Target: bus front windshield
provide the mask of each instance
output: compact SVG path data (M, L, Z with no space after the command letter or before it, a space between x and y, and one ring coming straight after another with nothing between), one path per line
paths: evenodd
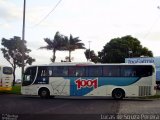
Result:
M23 77L23 81L22 85L25 86L32 84L34 80L36 75L36 71L37 67L31 67L27 68L25 72Z
M9 75L13 73L12 68L10 67L4 67L3 70L3 74L8 74Z

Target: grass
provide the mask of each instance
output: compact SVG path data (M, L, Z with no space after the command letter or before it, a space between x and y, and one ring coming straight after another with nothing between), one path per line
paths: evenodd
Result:
M155 94L157 95L152 96L140 97L142 99L155 99L160 98L160 95L159 95Z
M150 96L138 97L141 99L155 99L160 98L160 90L157 90L156 93L156 95Z
M15 94L21 94L21 86L20 85L16 85L14 86L13 86L11 91L10 92L10 93Z
M11 91L1 91L1 93L12 94L21 94L21 86L20 85L16 85L14 86L13 86Z

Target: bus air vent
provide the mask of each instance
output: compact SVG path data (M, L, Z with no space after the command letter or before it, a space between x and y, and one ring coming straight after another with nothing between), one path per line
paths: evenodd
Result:
M139 86L139 96L147 96L151 95L151 86Z

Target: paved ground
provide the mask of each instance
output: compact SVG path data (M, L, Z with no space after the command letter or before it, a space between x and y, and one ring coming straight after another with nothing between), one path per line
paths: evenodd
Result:
M133 114L131 113L137 114L141 113L142 114L159 114L160 116L160 100L133 100L129 99L131 100L125 100L120 102L120 107L118 112L121 114L127 114L125 113L129 114Z
M159 120L160 118L160 100L153 100L131 99L127 99L116 101L117 100L112 100L112 98L103 98L105 97L97 98L71 98L41 99L38 97L28 97L20 95L9 95L1 94L0 97L0 119L7 120L4 118L14 118L20 120L27 120L32 119L37 120L41 119L50 120L51 118L55 120L62 119L74 120L78 119L85 120L89 119L87 120L93 119L91 120L112 119L126 119L127 116L123 116L126 115L138 115L138 116L138 118L140 114L145 115L159 115Z

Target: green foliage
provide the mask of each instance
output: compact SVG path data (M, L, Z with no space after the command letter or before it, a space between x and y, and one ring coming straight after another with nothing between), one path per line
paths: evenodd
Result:
M15 36L13 38L9 39L2 38L2 40L1 45L5 47L3 48L1 48L1 50L5 59L10 63L13 68L13 73L14 77L13 86L15 82L15 71L17 67L22 67L22 50L24 50L24 61L25 65L27 64L31 65L33 61L34 63L35 59L33 59L33 58L29 56L29 52L31 52L31 50L27 48L26 43L27 42L20 39L22 38Z
M48 44L46 46L40 47L40 49L44 49L51 50L53 51L53 55L51 59L51 62L55 62L56 58L56 54L55 56L57 50L63 50L64 42L64 36L62 35L57 31L55 35L53 40L52 40L49 38L44 38L44 41Z
M77 49L85 49L84 44L85 43L81 43L81 39L80 41L79 37L75 37L75 39L70 33L70 37L69 38L66 36L65 35L64 42L65 43L64 50L70 51L69 52L69 62L71 62L71 52L76 50Z
M160 97L160 95L153 95L155 96L151 96L139 97L141 99L159 99Z
M146 47L142 47L142 45L141 45L139 40L128 35L129 36L125 36L120 38L115 38L110 41L110 42L105 45L102 51L98 53L98 55L102 63L121 63L125 62L125 58L132 57L136 57L145 56L152 57L153 55L152 51L148 50Z
M93 50L86 49L86 51L84 53L87 60L88 62L90 60L95 63L99 62L99 58L98 57Z
M88 61L89 61L91 53L92 52L88 49L86 49L86 51L84 53L87 60Z
M50 38L45 38L44 41L48 44L45 46L39 48L41 49L45 49L54 51L53 52L53 57L51 59L52 62L55 62L56 56L56 54L55 56L57 50L62 51L69 51L69 60L71 63L71 52L77 49L85 49L84 44L80 42L81 40L80 41L78 37L74 38L73 37L71 34L69 38L66 36L62 35L57 31L55 35L53 40L49 39Z
M13 86L11 91L8 93L17 94L21 94L21 86L20 85L17 85Z
M21 86L20 85L16 85L14 86L13 86L11 91L0 91L0 93L11 94L21 94Z

